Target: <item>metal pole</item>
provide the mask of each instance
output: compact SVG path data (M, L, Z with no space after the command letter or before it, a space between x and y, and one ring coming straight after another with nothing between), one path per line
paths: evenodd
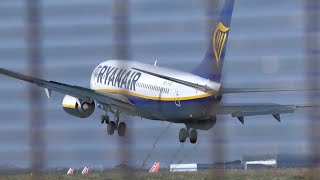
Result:
M219 117L219 119L217 119L217 123L213 129L211 131L213 132L211 136L211 141L212 159L212 163L217 163L217 162L221 163L225 162L227 149L226 150L227 146L226 144L227 142L225 138L226 130L226 125L222 122L224 122L224 117ZM218 19L213 19L213 17L218 17L217 14L219 14L220 10L219 9L219 3L222 1L216 0L208 0L208 4L205 8L207 13L206 14L207 19L208 31L206 35L207 39L211 39L212 34L215 29L215 24L217 23ZM224 170L217 170L219 171L214 170L213 169L211 175L213 179L224 179L225 177ZM225 168L225 166L223 166L217 165L220 167L214 167L214 169L217 168ZM210 43L212 42L207 42Z
M318 0L305 0L306 34L306 55L307 59L306 63L308 84L309 88L320 88L319 82L320 64L319 59L320 61L320 48L319 39L317 35L319 28L319 24L320 20L318 11L320 4ZM315 178L319 177L316 171L316 169L320 164L319 154L320 156L320 146L319 142L320 138L320 112L318 108L311 108L309 112L308 136L309 140L309 147L310 163L312 168L309 172L312 177ZM309 100L311 104L315 105L319 104L319 92L315 91L309 94Z
M130 58L130 42L129 21L129 0L114 0L114 30L115 44L116 58L120 59L127 60Z
M114 0L114 10L113 14L114 14L113 20L114 24L114 34L116 59L126 60L130 59L130 46L129 17L129 0ZM119 144L119 154L118 154L121 164L132 165L132 138L133 134L127 128L125 137L120 137ZM127 170L122 170L122 179L132 179L132 173ZM120 115L120 122L124 118L123 114ZM132 124L130 121L130 127Z
M42 179L42 173L44 169L45 163L45 149L44 130L45 124L43 112L43 107L42 94L39 88L33 85L29 85L29 93L30 119L30 123L29 125L31 137L30 142L31 150L31 164L32 174L34 179ZM41 30L42 26L41 19L41 5L40 0L27 0L27 37L26 41L27 45L28 66L29 74L36 77L41 77L43 68L42 65L42 39Z

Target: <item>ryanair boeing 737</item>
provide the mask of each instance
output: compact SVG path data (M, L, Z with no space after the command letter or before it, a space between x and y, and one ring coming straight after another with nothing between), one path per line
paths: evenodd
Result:
M237 117L242 124L245 116L266 115L271 115L280 122L280 115L286 113L292 113L298 108L303 106L291 105L281 105L268 103L250 104L230 104L226 105L221 103L224 94L231 93L265 92L278 91L291 91L284 89L280 90L266 89L251 89L225 88L221 82L221 74L225 56L233 9L234 4L234 0L225 0L218 22L214 29L208 49L203 60L200 65L191 72L186 72L132 61L118 60L110 60L103 62L96 67L91 75L90 88L70 85L52 81L48 81L25 75L0 68L0 74L8 76L35 84L45 89L46 95L50 98L52 90L65 94L62 104L64 111L74 116L81 118L87 118L93 113L96 107L105 111L105 115L102 116L101 123L107 123L107 133L112 136L117 129L118 136L124 136L126 131L126 123L120 119L120 115L123 113L152 120L165 121L184 124L185 128L182 128L179 133L179 141L184 143L188 137L191 143L196 143L197 139L197 130L209 130L216 124L216 115L229 114L233 117ZM113 122L109 117L111 114L115 117Z

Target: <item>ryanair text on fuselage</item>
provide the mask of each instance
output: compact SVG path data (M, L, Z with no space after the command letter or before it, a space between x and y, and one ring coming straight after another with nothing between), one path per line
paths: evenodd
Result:
M139 79L141 77L141 73L136 71L117 68L110 66L102 66L104 67L99 66L94 73L94 77L95 76L97 80L96 82L102 84L108 85L115 87L131 90L135 91L136 89L136 83Z

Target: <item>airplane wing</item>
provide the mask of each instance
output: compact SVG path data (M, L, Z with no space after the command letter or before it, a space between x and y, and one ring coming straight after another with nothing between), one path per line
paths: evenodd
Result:
M53 81L48 81L29 76L18 73L1 68L0 69L0 74L1 74L14 78L32 83L46 89L46 92L49 98L50 91L54 91L69 95L88 102L91 102L95 100L100 102L114 106L116 106L118 109L127 111L132 113L137 111L137 110L133 104L127 101L117 98L111 94L101 93L91 89L78 86L75 86L61 83Z
M243 93L247 93L266 92L281 92L300 91L309 91L320 90L320 89L307 89L309 88L293 89L288 88L282 89L260 88L229 88L221 87L220 91L217 93L226 94ZM214 89L212 89L206 85L204 85L198 84L183 80L171 77L141 69L136 68L132 68L134 69L151 75L162 78L168 80L178 83L195 88L201 91L211 93L215 93L218 92Z
M237 104L217 104L214 108L213 113L223 115L227 114L231 114L232 117L237 117L242 124L244 124L244 117L247 116L268 115L272 115L276 120L280 122L281 121L280 116L281 114L292 113L297 109L299 108L320 107L319 105L284 105L268 103L241 103Z
M132 68L134 69L145 73L148 74L158 77L175 82L181 84L192 87L201 91L209 93L217 92L216 90L211 88L206 85L204 85L198 84L183 80L175 78L168 76L164 76L166 75L159 74L145 70L136 68Z
M320 89L311 89L313 88L307 89L309 88L292 89L288 88L280 89L262 88L226 88L222 87L221 92L222 94L226 94L243 93L248 93L265 92L286 92L303 91L313 91L320 90Z

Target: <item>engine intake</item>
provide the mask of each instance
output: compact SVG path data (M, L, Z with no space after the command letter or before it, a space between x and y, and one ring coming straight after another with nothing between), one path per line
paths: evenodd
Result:
M80 118L86 118L92 115L95 109L95 105L94 101L90 103L88 102L84 102L81 100L71 96L67 95L66 95L63 100L62 106L64 111L69 114Z

